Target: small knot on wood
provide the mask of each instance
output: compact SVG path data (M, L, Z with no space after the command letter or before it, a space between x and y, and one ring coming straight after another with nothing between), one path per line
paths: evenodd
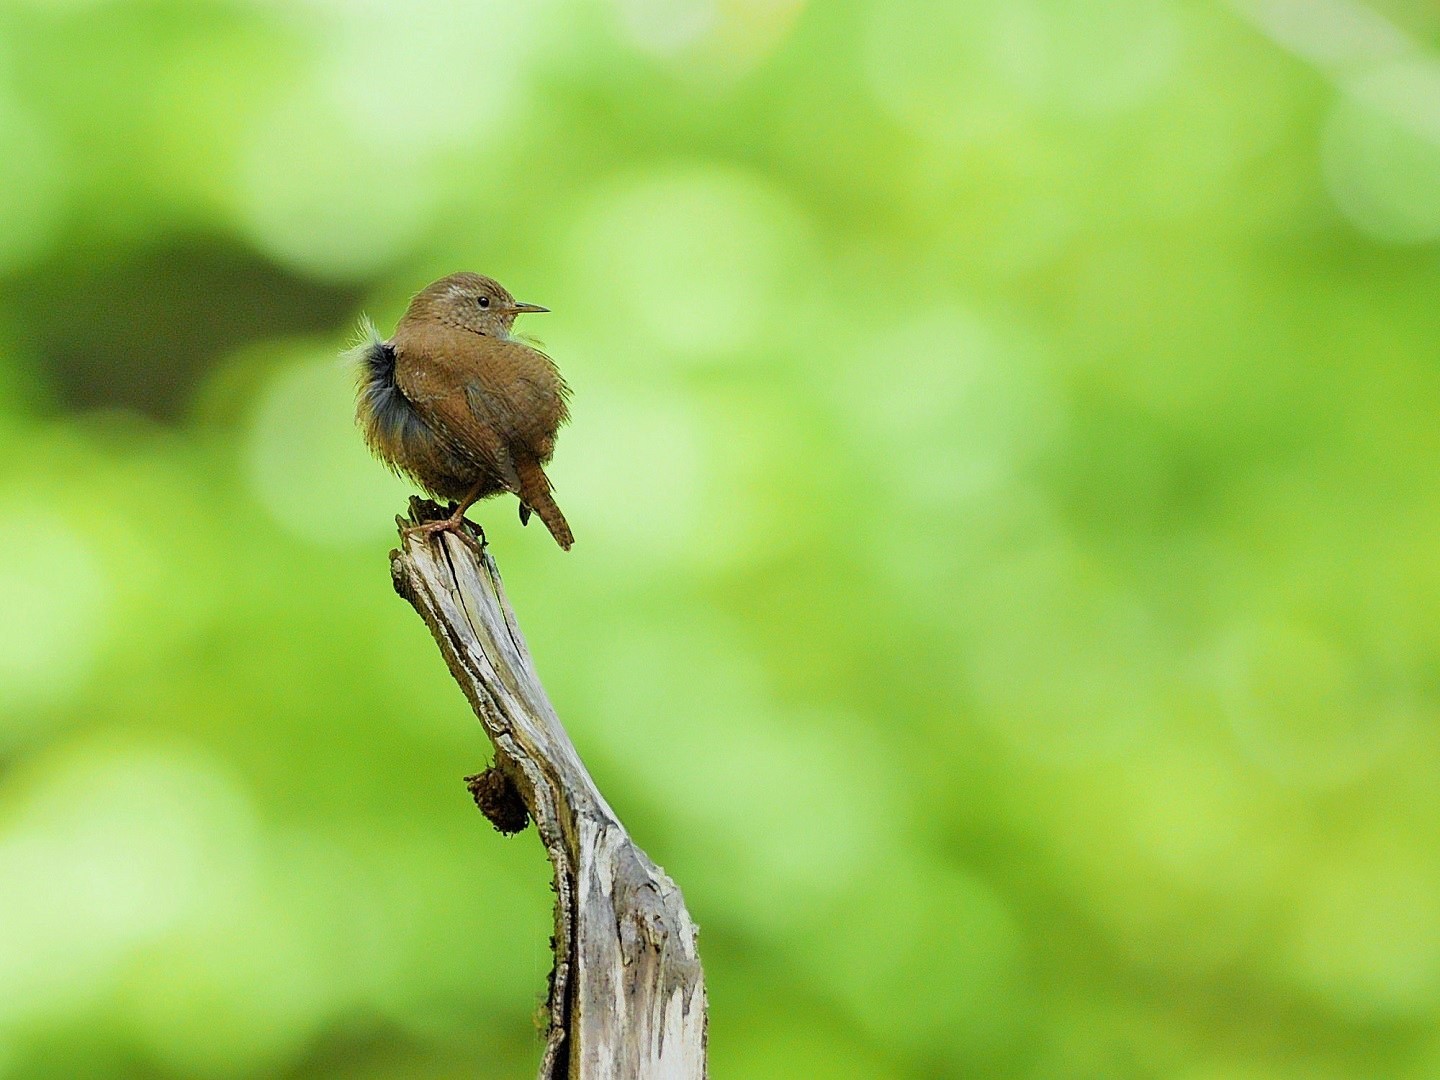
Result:
M524 831L529 821L529 813L518 790L501 769L492 766L478 774L465 777L465 782L477 806L498 832L508 836Z

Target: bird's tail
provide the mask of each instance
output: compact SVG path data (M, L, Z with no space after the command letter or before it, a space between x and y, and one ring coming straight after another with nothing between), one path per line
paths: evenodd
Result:
M540 465L534 462L516 462L516 471L520 480L520 497L523 503L534 511L544 523L562 549L569 550L573 544L574 539L565 517L551 496L550 484Z

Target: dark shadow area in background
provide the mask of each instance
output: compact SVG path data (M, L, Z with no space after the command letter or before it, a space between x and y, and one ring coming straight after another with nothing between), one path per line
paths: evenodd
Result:
M66 252L55 260L0 286L0 316L8 338L46 382L39 395L65 410L81 411L98 407L126 407L164 422L178 419L206 371L222 356L253 342L325 330L344 323L359 306L362 293L357 287L328 286L301 278L242 247L215 237L191 237L138 247Z

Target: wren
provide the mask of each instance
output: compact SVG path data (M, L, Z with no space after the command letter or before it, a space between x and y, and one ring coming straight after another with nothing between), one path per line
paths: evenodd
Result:
M431 535L448 530L463 538L464 513L478 500L506 492L517 495L522 525L535 512L563 550L571 548L574 538L542 468L552 456L558 428L568 419L568 388L549 356L511 335L518 314L549 310L536 304L520 303L494 279L462 271L437 280L414 296L390 340L382 340L368 319L364 324L365 340L347 354L357 367L357 421L371 450L397 473L408 477L431 495L457 503L450 518L413 527L407 532Z

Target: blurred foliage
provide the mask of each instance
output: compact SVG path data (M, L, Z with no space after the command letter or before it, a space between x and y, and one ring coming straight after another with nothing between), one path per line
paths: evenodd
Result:
M1429 2L1337 0L596 0L3 0L0 4L0 1038L0 1077L359 1079L528 1076L539 1053L531 1015L545 984L550 894L539 844L491 836L460 783L488 749L418 620L390 591L385 555L407 489L364 455L337 355L363 310L388 328L421 284L460 267L487 272L555 313L530 320L576 389L552 475L580 543L565 557L502 501L479 508L550 690L612 803L683 888L704 931L715 1077L1295 1080L1440 1077L1440 603L1440 424L1440 14Z

